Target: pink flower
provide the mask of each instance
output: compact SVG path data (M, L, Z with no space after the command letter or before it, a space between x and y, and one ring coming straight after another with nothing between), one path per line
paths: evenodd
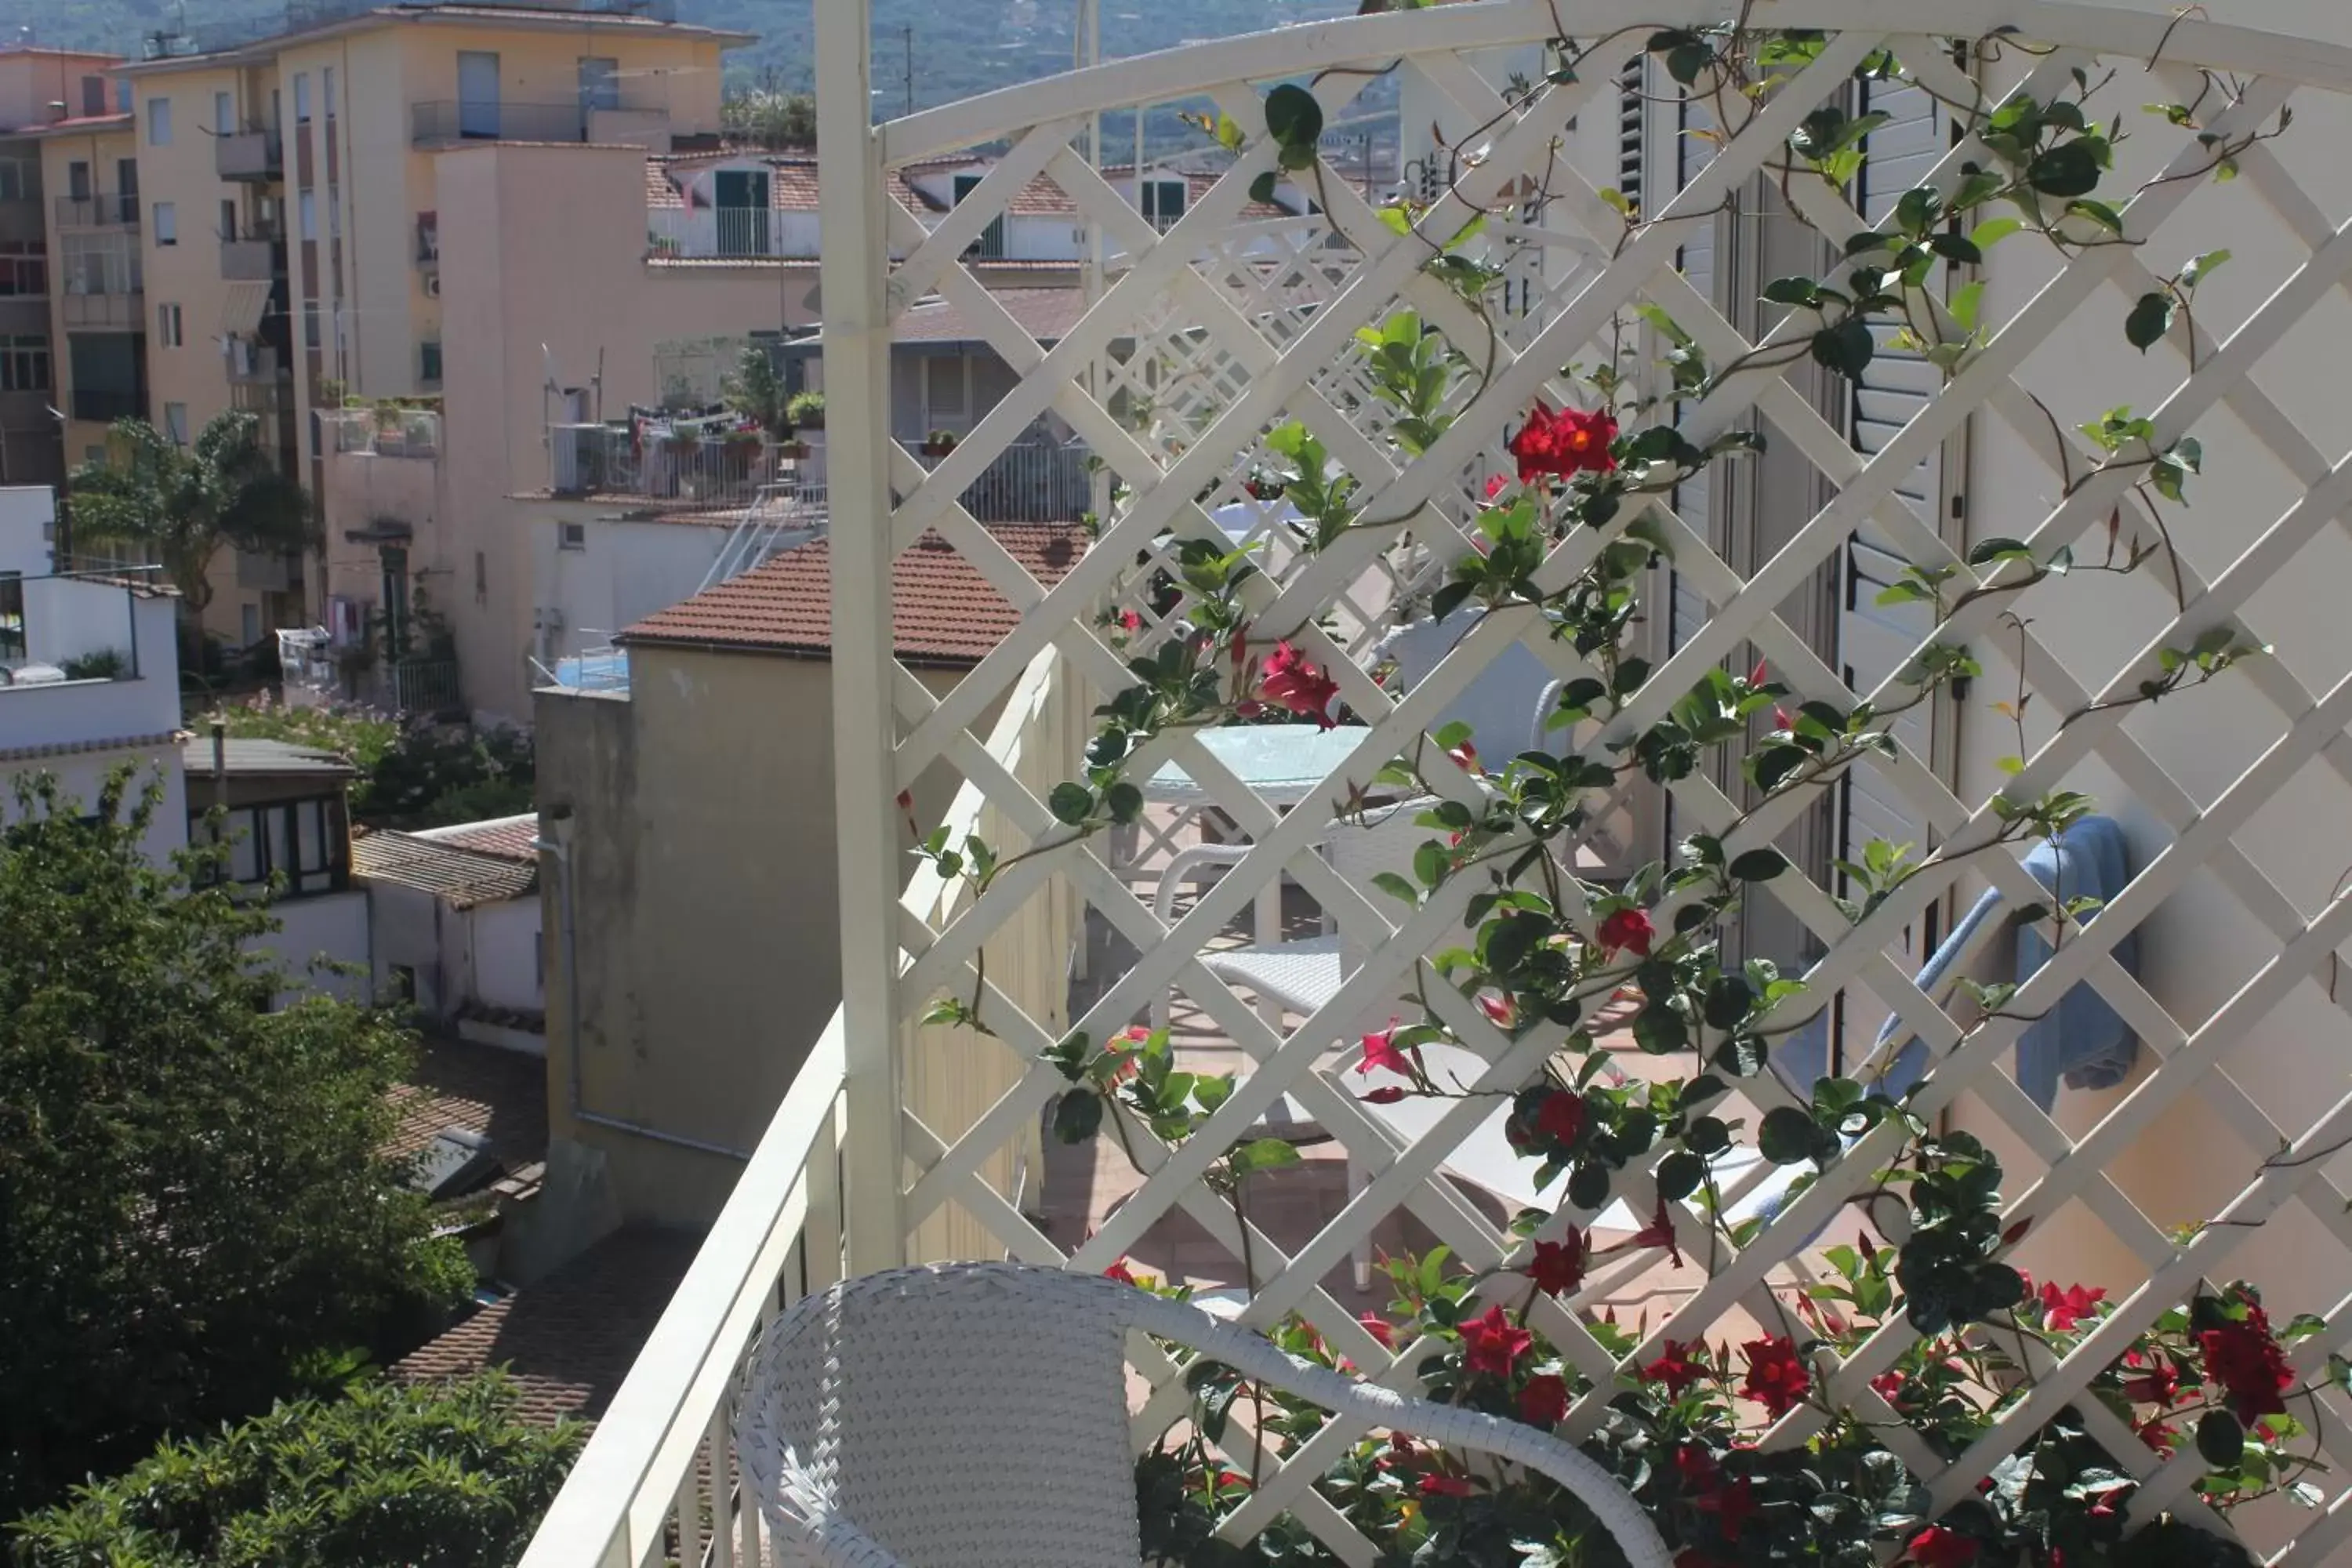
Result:
M1507 1029L1513 1026L1516 1019L1516 1006L1508 996L1482 993L1477 999L1479 1006L1488 1018L1499 1027Z
M1119 624L1125 629L1131 632L1139 630L1141 626L1141 617L1136 610L1129 608L1122 611L1119 616Z
M1475 775L1480 772L1478 753L1472 743L1466 741L1461 744L1449 750L1447 755L1463 770Z
M1485 484L1484 490L1485 500L1489 503L1494 502L1501 492L1507 488L1510 481L1507 475L1498 473L1489 476Z
M1514 1364L1532 1346L1532 1332L1510 1321L1499 1305L1491 1307L1486 1313L1461 1325L1460 1331L1465 1352L1464 1364L1467 1372L1486 1372L1507 1378Z
M1362 1056L1356 1069L1360 1074L1377 1069L1393 1072L1405 1077L1414 1077L1414 1063L1405 1053L1397 1049L1392 1043L1400 1020L1392 1016L1386 1029L1363 1036L1361 1039Z
M1369 1311L1360 1316L1359 1322L1383 1347L1391 1350L1396 1348L1395 1333L1391 1325L1385 1319Z
M1297 715L1313 719L1319 728L1328 730L1337 725L1328 710L1339 692L1336 681L1305 659L1289 643L1280 641L1266 661L1260 689L1263 698Z
M2054 1284L2046 1282L2040 1287L2039 1300L2043 1309L2045 1328L2053 1332L2069 1331L2093 1314L2105 1295L2104 1289L2075 1285L2062 1291Z

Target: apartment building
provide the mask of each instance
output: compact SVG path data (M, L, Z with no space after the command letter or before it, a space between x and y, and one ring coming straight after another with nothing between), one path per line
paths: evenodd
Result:
M70 199L53 205L51 248L74 257L74 293L60 300L56 330L70 339L59 374L68 457L77 462L102 445L105 422L132 413L184 439L232 407L258 415L266 439L315 494L323 485L320 413L359 401L436 398L446 383L436 164L448 151L495 142L618 143L667 152L674 139L714 136L719 121L721 51L747 37L675 23L662 0L372 5L357 0L289 0L281 26L257 37L161 33L146 40L142 60L112 63L113 97L41 132L42 174ZM205 631L239 645L324 618L324 563L224 556Z

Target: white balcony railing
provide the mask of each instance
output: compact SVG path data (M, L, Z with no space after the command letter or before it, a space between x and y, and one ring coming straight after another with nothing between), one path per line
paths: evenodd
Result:
M520 1568L630 1568L651 1562L759 1563L767 1561L761 1523L742 1495L731 1436L742 1368L764 1327L791 1301L841 1277L845 1213L835 1164L845 1125L845 1025L838 1010L806 1058L689 1269L536 1535ZM908 1110L929 1127L963 1127L1020 1077L1020 1067L999 1044L960 1028L908 1029ZM1034 662L985 743L991 754L1034 790L1045 790L1071 768L1085 707L1050 653ZM1071 899L1037 899L1025 921L990 940L990 973L1001 988L1042 1021L1066 1018L1063 991L1078 911ZM924 1256L961 1257L987 1241L977 1221L941 1217L912 1238ZM965 786L945 818L951 835L1005 835L1007 826L976 786ZM907 894L905 906L929 919L950 919L965 900L962 889L924 875ZM1034 1141L985 1168L982 1179L1006 1192L1036 1176Z
M811 259L816 255L816 216L770 208L651 207L646 214L648 253L656 258L700 259Z

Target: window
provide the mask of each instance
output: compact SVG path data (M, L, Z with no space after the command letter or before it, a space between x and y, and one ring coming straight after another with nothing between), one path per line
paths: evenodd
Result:
M160 345L168 348L177 348L184 345L182 307L176 303L160 303L157 308L158 315L158 334Z
M1143 216L1163 232L1181 217L1185 208L1188 187L1182 180L1150 180L1141 184L1141 212Z
M339 796L320 796L226 810L215 831L209 810L190 810L190 843L198 847L226 842L228 846L227 882L258 889L278 876L285 879L279 898L311 896L341 890L349 882L348 838L343 829L344 805ZM259 638L257 605L244 605L246 625L255 641Z
M225 241L235 241L238 237L237 205L234 199L223 199L219 204L218 237Z
M297 73L294 78L295 119L298 125L309 122L311 117L310 79L307 73Z
M562 550L584 551L586 547L585 530L584 522L566 521L560 524L559 544Z
M147 107L147 142L152 146L168 146L173 142L172 105L169 98L156 98L149 100Z
M341 205L339 186L331 184L327 189L328 218L330 237L341 237Z
M305 300L303 306L303 346L316 352L321 347L320 306L316 300Z
M133 83L127 79L118 79L115 84L115 112L129 115L134 109Z
M1004 218L1001 215L989 224L969 254L979 258L1002 258L1006 255ZM982 176L976 174L956 174L953 183L954 203L959 205L979 184Z
M214 99L214 128L217 135L229 135L236 132L234 93L224 90L215 92Z
M310 189L302 189L298 195L299 232L300 239L313 242L318 238L315 192Z
M970 407L966 375L968 362L962 355L928 357L923 360L926 428L961 428L968 417Z
M426 384L439 384L443 378L442 343L436 340L427 340L420 342L420 380Z
M478 550L474 555L475 593L478 603L486 602L488 590L486 552Z
M123 199L121 222L136 222L136 203L129 198L135 197L140 188L138 167L136 158L117 159L117 191Z
M187 405L183 402L165 402L164 408L165 435L172 443L178 446L186 446L188 438L188 423Z
M51 389L51 368L48 339L39 334L0 334L0 391L45 392Z
M0 297L40 297L48 293L45 241L27 241L0 242Z
M0 572L0 661L9 660L23 661L26 656L25 609L22 577L18 572Z
M580 108L583 110L620 109L618 66L617 58L606 57L583 57L578 61L578 86Z
M108 112L108 98L105 77L95 75L90 75L80 78L81 100L81 113L85 116L98 116Z
M241 606L242 646L249 647L261 640L261 630L259 606L248 601Z
M38 161L13 159L0 160L0 201L37 200L42 193Z
M152 231L154 243L160 247L176 245L176 203L166 201L153 204L152 216Z
M336 68L330 66L323 68L321 79L321 111L324 117L331 121L336 117Z
M88 161L77 160L68 163L68 194L70 198L77 201L87 201L91 196L91 165Z

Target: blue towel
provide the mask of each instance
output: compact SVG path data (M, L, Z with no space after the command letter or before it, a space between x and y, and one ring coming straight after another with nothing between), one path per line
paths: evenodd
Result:
M2139 1043L2125 1022L2088 984L2077 984L2025 1029L2016 1044L2019 1087L2045 1112L2053 1109L2060 1079L2077 1089L2112 1087L2127 1074L2137 1057ZM2102 902L2082 917L2086 924L2123 890L2129 879L2127 847L2119 825L2104 816L2088 816L2031 851L2024 867L2059 904L2088 897ZM2002 899L1997 890L1988 890L1978 900L1917 975L1920 989L1932 993ZM2012 949L2015 981L2021 988L2053 955L2051 946L2036 926L2021 926L2003 942ZM1898 1098L1915 1086L1926 1070L1926 1044L1912 1035L1894 1058L1883 1079L1885 1091ZM2139 935L2135 930L2115 946L2112 955L2128 974L2138 975ZM1899 1016L1889 1017L1876 1039L1881 1055L1902 1028Z

